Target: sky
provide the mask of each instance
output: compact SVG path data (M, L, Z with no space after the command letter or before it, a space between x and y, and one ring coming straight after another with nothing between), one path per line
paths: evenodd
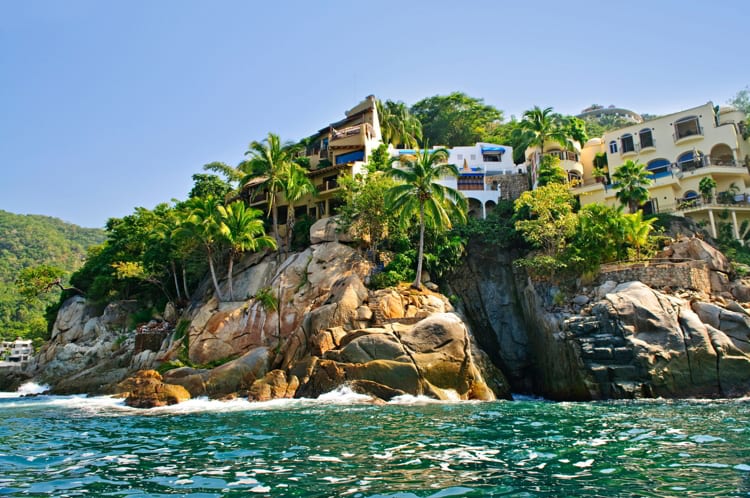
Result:
M337 120L367 95L413 104L422 98L462 91L500 109L507 119L537 105L573 115L592 104L613 105L648 114L667 114L711 101L722 105L750 83L750 65L745 52L748 15L746 0L698 1L657 0L624 2L545 1L339 1L43 0L0 0L0 209L20 214L44 214L87 227L103 227L109 218L126 216L139 206L153 208L157 203L186 198L193 184L191 176L212 160L237 165L250 143L274 132L284 140L298 140Z

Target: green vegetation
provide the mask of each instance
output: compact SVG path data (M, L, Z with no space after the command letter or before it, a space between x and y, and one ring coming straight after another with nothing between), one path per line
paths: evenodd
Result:
M62 287L69 287L68 277L70 273L80 267L88 248L101 243L106 236L103 230L82 228L51 217L32 215L19 215L0 210L0 299L0 337L4 340L19 337L33 339L38 346L48 335L47 317L54 319L57 303Z
M481 141L487 136L502 122L503 116L502 111L484 103L482 99L474 98L460 92L454 92L445 96L438 95L420 100L411 107L411 112L422 124L424 142L436 144L447 147L466 145Z
M405 148L417 147L419 142L423 139L422 125L418 118L410 112L409 108L401 101L396 102L389 100L383 101L377 100L377 107L383 142L397 147L402 146Z

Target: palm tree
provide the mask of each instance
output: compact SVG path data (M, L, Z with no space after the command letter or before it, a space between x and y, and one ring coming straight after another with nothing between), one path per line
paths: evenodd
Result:
M277 245L274 239L266 234L261 217L262 211L246 207L243 202L238 201L226 206L218 206L217 210L220 216L219 231L229 246L229 256L227 276L229 299L234 301L233 288L233 266L236 256L247 251L257 251L264 248L276 249Z
M193 237L201 243L206 251L211 276L217 298L221 301L222 297L215 271L214 262L214 255L222 239L219 220L219 209L222 201L212 196L202 198L198 197L192 198L185 202L185 210L183 221L180 225L179 232L189 237Z
M544 156L544 147L546 142L553 141L566 148L570 146L571 142L563 126L557 116L553 111L552 107L548 107L544 109L535 106L530 110L525 111L523 115L523 119L520 123L520 128L526 133L526 146L531 147L536 146L540 148L540 156Z
M268 214L272 216L273 234L278 246L280 242L278 230L278 210L279 194L284 191L285 183L285 178L291 166L294 162L294 156L299 148L298 144L288 143L282 143L278 135L269 133L267 138L260 142L254 141L250 144L249 149L245 154L249 156L248 164L250 172L241 179L240 186L244 185L252 179L260 177L266 178L264 183L268 192Z
M637 161L628 160L616 169L612 177L613 181L617 184L613 187L617 190L616 197L622 204L628 206L630 213L635 213L640 205L641 205L649 199L649 193L647 187L653 182L648 176L649 174L645 167Z
M295 224L295 213L294 204L307 194L317 195L317 189L307 175L306 170L302 167L295 163L291 163L285 173L283 181L283 192L288 204L285 243L287 252L289 251L292 232Z
M400 216L400 222L405 227L412 217L417 215L420 229L416 277L413 287L421 290L421 276L423 263L425 226L429 223L433 227L439 230L451 229L451 214L462 221L466 220L467 201L458 191L435 182L444 176L458 177L457 166L445 162L449 152L445 149L428 150L426 145L424 150L416 149L414 156L402 156L402 168L391 168L388 174L403 182L389 189L385 197L386 201Z
M644 220L642 210L637 212L622 216L622 224L625 242L631 245L636 251L636 259L641 260L641 250L648 242L649 236L656 218Z
M396 102L389 100L383 102L378 100L376 105L382 134L382 139L384 143L389 143L394 146L404 145L406 147L416 147L423 136L422 127L421 123L415 116L411 114L407 106L402 102Z
M699 190L703 198L706 203L710 203L712 199L712 195L713 191L717 186L716 181L712 177L708 176L701 179L699 183Z

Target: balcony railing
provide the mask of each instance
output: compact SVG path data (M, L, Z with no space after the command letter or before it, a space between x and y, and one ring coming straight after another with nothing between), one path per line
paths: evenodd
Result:
M338 188L339 186L337 179L332 179L334 180L326 180L322 183L316 187L319 192L323 192Z
M568 151L552 151L544 154L556 157L561 160L566 160L576 162L579 160L578 154L574 152Z

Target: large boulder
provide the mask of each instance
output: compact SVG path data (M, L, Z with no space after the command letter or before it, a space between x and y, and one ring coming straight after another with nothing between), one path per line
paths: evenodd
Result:
M118 392L125 397L125 404L132 407L141 408L151 408L176 404L190 399L190 393L182 386L164 383L161 375L154 370L145 370L138 372L132 377L125 380L118 385Z
M392 323L386 328L370 328L351 331L331 343L323 358L313 360L308 371L301 375L298 396L315 397L343 385L348 385L357 390L378 397L380 392L387 399L400 394L426 395L441 399L478 399L487 400L510 396L508 385L501 373L472 345L471 337L461 319L453 313L436 313L412 325ZM484 378L491 378L491 387Z
M310 229L310 240L312 244L317 244L325 242L352 242L352 238L348 231L345 231L341 228L338 217L334 216L334 217L323 218L315 222Z

